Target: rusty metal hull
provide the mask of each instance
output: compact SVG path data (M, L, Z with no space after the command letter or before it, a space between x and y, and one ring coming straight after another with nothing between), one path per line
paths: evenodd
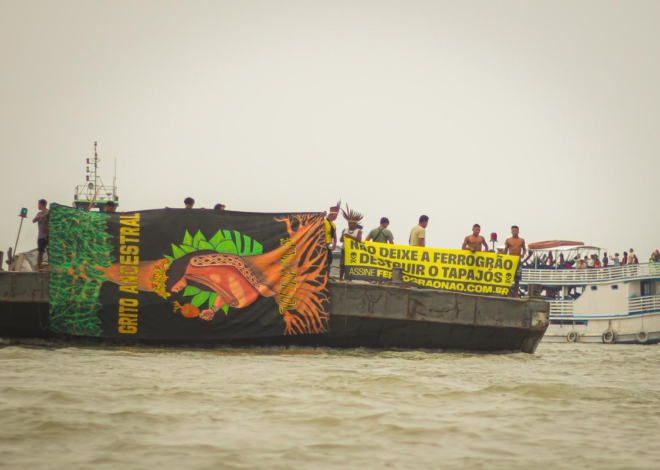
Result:
M331 288L331 331L325 340L327 345L336 346L345 345L390 348L440 348L488 351L511 350L534 353L549 324L549 306L543 301L499 298L425 289L348 283L334 283Z
M479 351L520 351L533 354L549 324L549 306L545 301L509 299L404 287L337 282L331 282L330 332L324 334L225 341L216 343L242 346L289 345L347 348L364 347L374 348L433 349L455 349ZM48 274L0 272L0 336L11 337L62 338L48 330Z

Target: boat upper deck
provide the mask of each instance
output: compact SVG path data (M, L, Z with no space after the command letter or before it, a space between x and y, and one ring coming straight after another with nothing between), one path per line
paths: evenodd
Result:
M600 268L570 269L527 269L523 268L521 284L537 284L551 286L607 283L615 281L635 281L653 279L660 279L660 263L644 263L614 267Z

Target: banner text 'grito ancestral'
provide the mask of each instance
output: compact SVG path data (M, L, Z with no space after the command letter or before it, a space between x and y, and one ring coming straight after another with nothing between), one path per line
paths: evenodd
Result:
M119 289L122 293L129 294L138 295L139 276L139 266L140 258L139 254L140 228L140 214L136 213L132 215L124 215L120 216L120 234L119 255L120 267L119 265L120 279ZM138 309L139 303L137 298L131 297L122 297L119 299L118 318L118 332L124 334L135 334L138 330Z

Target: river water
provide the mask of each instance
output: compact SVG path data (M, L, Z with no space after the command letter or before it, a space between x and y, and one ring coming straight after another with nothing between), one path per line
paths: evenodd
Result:
M536 354L480 354L459 352L304 349L203 350L187 349L77 347L65 343L0 341L0 468L67 469L99 468L264 469L485 469L616 469L660 467L660 346L541 344Z

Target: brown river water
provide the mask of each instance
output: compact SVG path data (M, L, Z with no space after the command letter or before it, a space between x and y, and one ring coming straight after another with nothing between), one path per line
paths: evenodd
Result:
M304 349L179 349L86 347L54 342L18 342L0 338L0 468L54 469L119 468L142 469L413 469L597 469L660 468L660 346L541 344L536 354L480 354L459 352Z

